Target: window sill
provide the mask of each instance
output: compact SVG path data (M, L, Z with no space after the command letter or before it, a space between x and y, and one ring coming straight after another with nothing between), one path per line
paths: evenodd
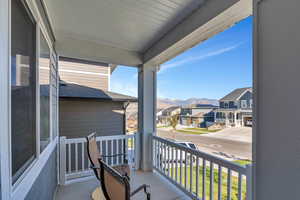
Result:
M26 170L20 179L13 187L12 198L11 197L12 200L25 199L25 198L32 187L35 181L38 177L45 166L51 155L55 149L58 143L58 137L56 137L44 150L36 160L35 160L30 168Z

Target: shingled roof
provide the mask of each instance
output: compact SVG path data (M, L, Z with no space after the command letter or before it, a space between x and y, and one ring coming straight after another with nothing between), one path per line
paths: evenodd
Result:
M224 97L219 100L222 101L233 101L238 100L238 99L241 95L247 91L248 91L252 92L252 88L250 87L246 87L244 88L238 88L228 94Z
M115 101L127 101L134 102L138 99L134 97L121 94L102 90L88 87L80 85L68 83L61 83L60 86L59 93L59 97L62 98L75 98L94 99L108 100Z

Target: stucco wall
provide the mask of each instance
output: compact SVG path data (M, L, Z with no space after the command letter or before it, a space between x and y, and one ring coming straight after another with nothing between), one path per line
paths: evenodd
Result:
M54 149L47 163L36 180L34 184L29 192L26 197L26 200L53 200L55 193L55 192L57 185L57 153L56 149Z

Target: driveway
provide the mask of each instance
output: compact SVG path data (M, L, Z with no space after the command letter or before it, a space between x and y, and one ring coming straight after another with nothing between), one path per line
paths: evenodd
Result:
M214 133L210 133L202 135L203 136L214 138L226 139L231 140L245 142L252 143L252 128L248 127L242 127L238 128L226 128L220 131Z
M245 129L241 128L241 133L236 127L231 129L226 129L219 132L207 134L200 135L188 134L181 133L168 130L157 129L157 133L160 137L178 140L192 142L197 145L200 151L203 151L214 155L228 160L245 159L252 159L252 144L249 139L251 134L251 129L249 128ZM231 130L234 133L231 136Z

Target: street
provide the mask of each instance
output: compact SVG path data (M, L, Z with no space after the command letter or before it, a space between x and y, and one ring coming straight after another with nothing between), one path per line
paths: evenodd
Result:
M226 136L222 137L223 133L222 134L222 130L219 137L218 132L209 134L198 135L192 134L188 134L171 131L172 130L157 129L157 133L160 137L183 141L188 141L193 143L197 145L198 149L201 151L206 152L225 159L230 160L243 159L247 159L252 160L252 145L251 141L239 140L235 140L231 138Z

